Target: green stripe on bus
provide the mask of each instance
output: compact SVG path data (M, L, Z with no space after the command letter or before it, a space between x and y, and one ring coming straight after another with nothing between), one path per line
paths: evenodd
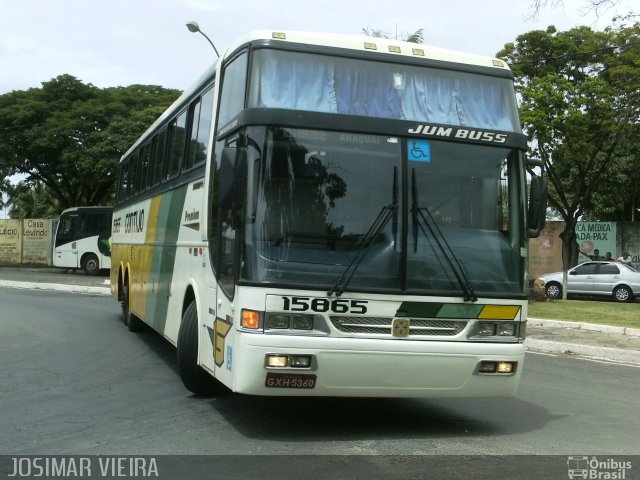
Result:
M485 305L475 305L463 304L445 304L439 312L436 318L458 318L473 319L477 317Z
M437 317L436 316L443 305L442 303L411 302L410 302L403 302L395 315L398 317L406 317L429 318Z
M420 302L403 302L395 315L398 317L430 318L453 318L472 319L477 318L484 306L476 304L472 305L464 304L451 304Z
M163 332L165 327L171 286L173 278L178 236L182 219L188 184L166 193L161 196L157 212L156 234L153 240L153 258L151 264L151 280L154 284L154 290L147 298L147 309L149 321L157 331Z

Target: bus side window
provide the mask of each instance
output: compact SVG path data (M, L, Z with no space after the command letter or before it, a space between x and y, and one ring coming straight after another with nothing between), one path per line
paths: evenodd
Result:
M138 152L134 152L130 158L129 167L129 181L127 189L127 197L130 198L134 197L136 193L136 189L138 173L139 161L139 156Z
M161 181L164 167L165 155L165 143L167 135L167 130L163 129L159 134L155 136L152 142L152 176L151 185L154 186L158 185Z
M194 160L197 154L198 146L197 141L198 125L200 116L201 104L200 98L190 105L189 110L189 121L188 130L190 133L190 139L187 145L188 151L185 158L184 169L186 171L192 168L194 164Z
M151 146L148 142L147 144L142 147L140 154L140 173L138 185L136 191L140 193L145 191L148 185L149 169Z
M178 175L180 171L186 138L186 133L187 111L185 110L169 125L169 136L168 155L167 168L164 176L165 180L172 178Z
M217 127L218 131L243 109L245 101L247 66L247 54L243 53L229 64L225 69L219 108Z
M213 101L213 89L210 89L199 99L190 106L190 136L189 149L185 169L186 170L203 163L207 157L207 150L209 135L211 130Z
M128 176L129 174L129 161L128 159L120 164L119 181L117 193L117 203L121 203L127 199Z

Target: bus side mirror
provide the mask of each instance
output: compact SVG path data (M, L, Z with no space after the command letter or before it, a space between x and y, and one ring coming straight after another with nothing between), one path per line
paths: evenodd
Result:
M218 172L218 202L221 208L229 210L233 209L242 208L244 201L244 196L242 187L246 173L246 150L243 148L229 147L225 147L222 152L221 163Z
M529 200L529 204L527 222L528 238L537 238L544 227L546 218L548 183L543 177L533 174L531 178Z

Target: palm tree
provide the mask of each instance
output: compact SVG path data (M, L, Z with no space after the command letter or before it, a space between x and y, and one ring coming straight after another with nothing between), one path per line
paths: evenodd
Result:
M8 186L7 190L8 198L6 205L12 205L10 213L11 218L54 218L58 216L61 210L59 202L50 195L45 186L39 183L32 185L28 185L23 182L13 186Z
M415 32L411 34L403 33L401 35L401 40L412 43L421 44L424 42L424 30L425 29L421 28ZM368 27L361 29L361 32L367 36L371 37L380 38L384 38L388 39L392 38L391 34L387 33L380 29L375 29ZM395 37L397 40L397 33Z

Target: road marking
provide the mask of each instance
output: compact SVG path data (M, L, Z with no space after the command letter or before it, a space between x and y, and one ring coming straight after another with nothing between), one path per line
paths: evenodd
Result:
M586 361L598 363L618 365L632 367L636 368L640 368L640 365L631 363L622 362L611 360L596 359L585 357L577 356L576 359Z

